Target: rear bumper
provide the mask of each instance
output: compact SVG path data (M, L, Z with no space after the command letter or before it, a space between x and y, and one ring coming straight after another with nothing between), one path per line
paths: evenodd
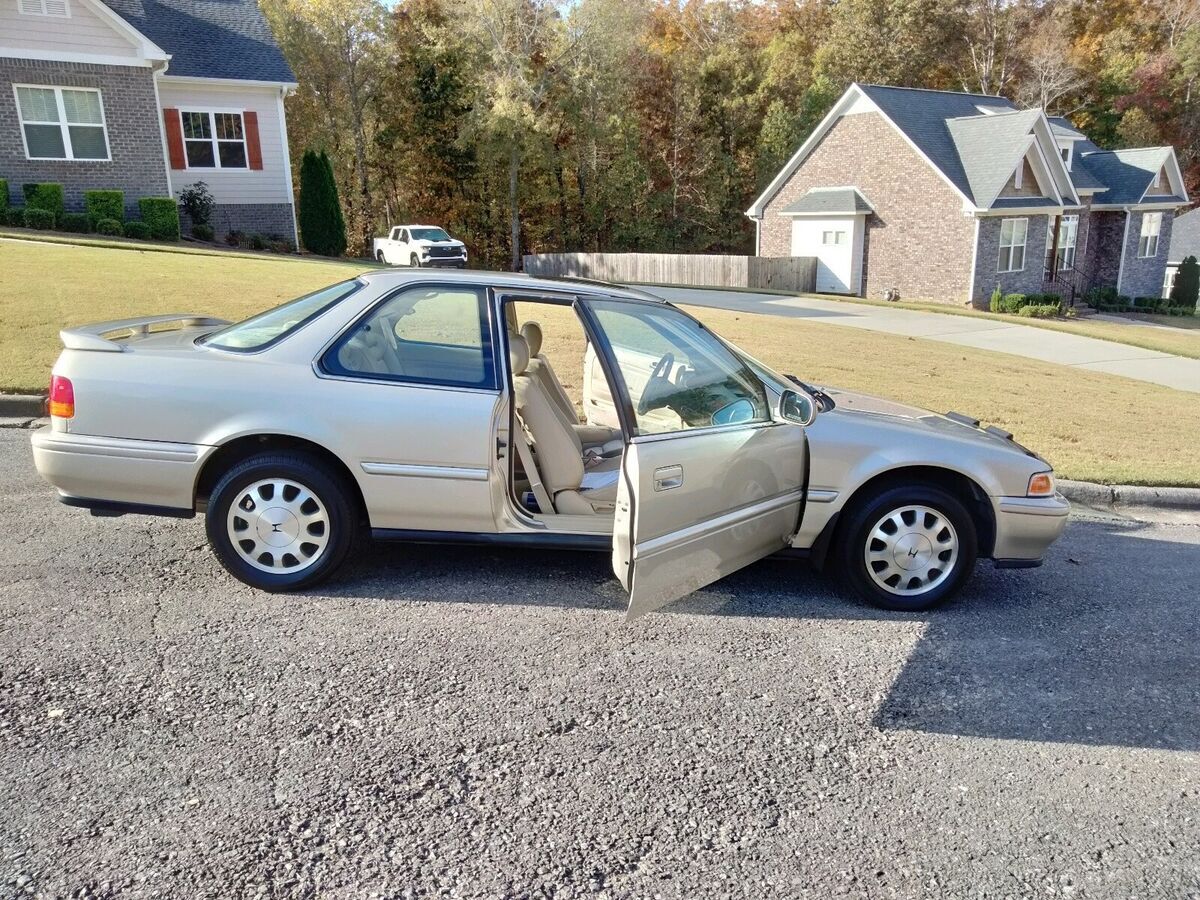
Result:
M201 466L213 448L199 445L78 435L54 431L48 426L35 432L31 438L35 465L40 475L60 492L64 501L70 505L115 509L124 507L126 511L173 510L176 515L194 509L194 489Z
M1060 495L1045 498L992 497L996 526L996 538L992 556L999 568L1027 568L1039 565L1046 550L1061 534L1065 527L1070 510L1070 504Z

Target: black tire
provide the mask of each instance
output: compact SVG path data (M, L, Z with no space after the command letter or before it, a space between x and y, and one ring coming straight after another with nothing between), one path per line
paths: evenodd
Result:
M858 499L844 512L833 553L839 578L849 590L876 607L899 611L921 611L933 608L947 601L958 592L974 570L978 551L977 531L973 518L958 498L940 487L919 483L888 488L876 494ZM879 584L869 569L866 557L867 543L874 528L888 514L912 506L925 507L948 521L957 537L957 552L947 573L927 589L911 595L893 593ZM926 557L933 565L926 571L936 571L935 548L931 549ZM894 589L905 587L912 582L901 583L903 576L895 576ZM906 558L906 553L899 550L892 552L895 559ZM882 544L873 541L872 546L878 549ZM888 570L882 568L881 579Z
M380 263L387 264L382 250L377 250L375 256L376 254L376 261Z
M421 264L420 260L417 254L412 254L410 258L410 266L414 268L420 268Z
M301 453L273 452L250 457L234 465L220 478L209 499L206 514L206 531L210 545L224 568L237 579L253 587L270 592L298 591L315 585L327 579L339 568L352 548L358 527L357 507L351 490L340 476L319 460ZM323 506L328 530L326 542L312 560L303 559L304 567L293 571L270 572L257 568L245 559L230 535L229 518L232 504L244 496L245 489L267 479L285 479L307 490ZM296 550L294 555L280 550L283 560L290 554L300 565L302 550ZM248 543L256 544L253 534L248 531Z

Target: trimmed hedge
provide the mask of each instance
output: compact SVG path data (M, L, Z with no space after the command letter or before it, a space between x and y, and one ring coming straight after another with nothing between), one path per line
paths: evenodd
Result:
M24 210L24 222L25 226L33 229L48 230L53 229L55 222L55 217L53 212L42 208L26 206Z
M145 240L150 239L150 228L146 223L140 220L129 220L124 223L123 228L123 233L126 238Z
M180 227L179 208L174 198L164 198L150 197L139 199L139 205L142 221L148 226L151 237L158 240L180 241Z
M25 227L24 212L24 208L12 206L3 212L4 218L4 224L10 227Z
M10 199L8 187L8 183L6 179L0 179L0 215L5 214L10 205Z
M37 209L51 212L52 222L51 226L61 218L64 212L64 189L62 184L56 183L27 183L22 186L26 204L26 209Z
M96 225L96 233L107 236L119 236L123 235L123 228L122 224L119 220L110 218L99 219Z
M89 225L88 217L85 213L69 212L63 214L59 222L59 229L65 232L78 233L86 233L90 230Z
M124 195L123 191L117 190L90 190L84 192L84 199L86 215L90 227L95 228L102 219L113 219L119 222L123 221L125 216Z
M1019 311L1018 315L1022 317L1039 318L1050 318L1059 315L1061 306L1057 303L1050 303L1048 304L1030 304L1022 307Z

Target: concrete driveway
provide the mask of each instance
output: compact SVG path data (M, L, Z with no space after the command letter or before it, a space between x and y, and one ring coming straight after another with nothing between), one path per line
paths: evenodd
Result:
M981 318L851 303L807 297L792 297L743 291L666 287L645 287L641 288L673 302L779 316L809 318L824 323L921 338L1007 353L1127 377L1190 392L1200 392L1200 361L1112 342L1036 327Z
M1042 570L1012 573L982 566L961 601L930 615L885 614L844 599L798 562L766 561L710 587L670 610L626 626L606 555L395 546L366 551L338 582L300 597L255 593L228 578L207 551L200 521L95 518L57 504L32 469L27 431L0 429L0 897L161 898L294 897L616 898L783 897L1188 897L1200 890L1200 528L1099 520L1074 520Z

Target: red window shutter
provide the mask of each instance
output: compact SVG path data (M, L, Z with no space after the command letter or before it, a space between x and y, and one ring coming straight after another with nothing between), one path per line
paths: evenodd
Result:
M263 170L263 165L257 113L253 111L244 111L243 116L249 168L253 170Z
M163 114L170 167L177 170L186 168L186 161L180 115L178 108L163 108Z

